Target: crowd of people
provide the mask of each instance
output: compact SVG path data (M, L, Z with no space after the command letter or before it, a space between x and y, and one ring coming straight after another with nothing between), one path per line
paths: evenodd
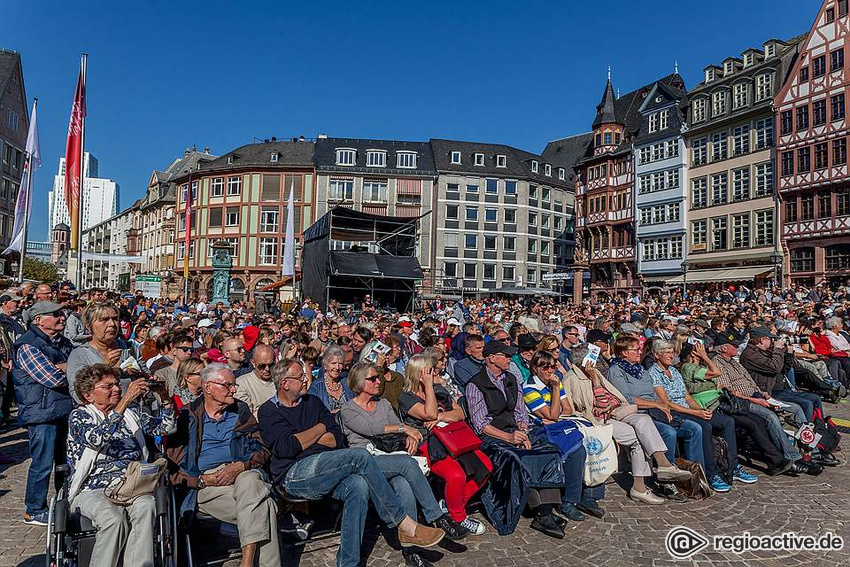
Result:
M295 305L207 304L93 290L79 293L69 285L22 285L0 295L0 361L3 380L1 413L27 429L30 455L23 522L47 526L49 485L65 483L72 507L98 527L92 565L153 565L154 497L147 493L121 505L114 496L134 463L151 461L149 438L163 439L168 480L182 489L181 511L200 511L237 527L244 565L281 565L277 494L313 501L331 499L342 503L338 565L358 565L369 507L396 536L406 565L430 565L421 551L443 540L480 536L490 527L503 535L516 530L522 513L532 514L530 528L560 540L568 523L603 517L608 477L622 473L628 497L644 506L687 502L683 487L702 482L709 493L724 493L758 481L760 475L817 475L839 462L821 400L840 401L850 384L850 336L844 329L850 306L850 290L820 285L811 290L717 288L661 298L636 296L571 304L540 300L475 299L455 302L437 297L410 314L378 310L369 296L345 307L334 301L323 308L308 299ZM602 430L626 459L599 467ZM471 505L480 501L486 522L469 515ZM745 470L739 454L764 465ZM54 474L55 464L68 464L66 476Z

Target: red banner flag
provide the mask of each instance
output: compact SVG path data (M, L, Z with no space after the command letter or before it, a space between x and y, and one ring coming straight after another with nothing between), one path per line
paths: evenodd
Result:
M64 194L70 217L71 235L71 249L77 249L77 238L80 220L79 209L81 169L83 165L83 120L86 115L85 94L85 81L83 71L81 67L70 116L66 146L65 163Z

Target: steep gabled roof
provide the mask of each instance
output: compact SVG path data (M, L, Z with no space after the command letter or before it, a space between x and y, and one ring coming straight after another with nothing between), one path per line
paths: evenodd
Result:
M567 181L570 186L575 186L576 173L573 167L579 159L584 156L593 139L593 132L588 132L552 141L548 143L542 154L544 161L551 163L557 167L564 167L567 171Z
M601 101L597 106L597 114L592 124L592 128L596 128L603 124L607 124L618 123L615 107L616 96L615 97L610 75L609 75Z

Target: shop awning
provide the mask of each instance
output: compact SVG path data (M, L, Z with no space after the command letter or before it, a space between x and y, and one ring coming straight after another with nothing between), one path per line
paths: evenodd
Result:
M752 267L725 268L702 270L689 270L686 275L687 284L700 283L746 281L753 281L755 277L771 273L775 269L767 266ZM683 275L679 275L666 281L670 284L683 284Z
M267 285L258 291L273 291L278 289L288 284L293 283L293 280L298 282L301 278L301 273L297 272L294 276L286 276L282 279L275 282L271 284Z

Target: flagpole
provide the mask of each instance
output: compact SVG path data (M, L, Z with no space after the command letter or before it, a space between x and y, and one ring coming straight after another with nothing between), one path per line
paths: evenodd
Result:
M22 234L23 238L20 255L18 279L18 283L23 283L24 263L27 245L28 229L28 219L31 207L32 197L32 188L33 170L32 155L28 150L27 155L27 164L26 171L28 172L27 181L27 201L25 209L25 213L22 222ZM38 99L34 97L32 116L36 115Z
M83 245L82 234L83 232L82 209L84 189L85 169L84 154L85 156L85 130L86 112L82 112L81 121L81 132L80 155L79 190L77 206L77 224L75 228L77 239L77 284L81 292L83 289L83 259L82 255ZM85 93L86 78L87 70L87 54L82 52L81 59L82 92Z

